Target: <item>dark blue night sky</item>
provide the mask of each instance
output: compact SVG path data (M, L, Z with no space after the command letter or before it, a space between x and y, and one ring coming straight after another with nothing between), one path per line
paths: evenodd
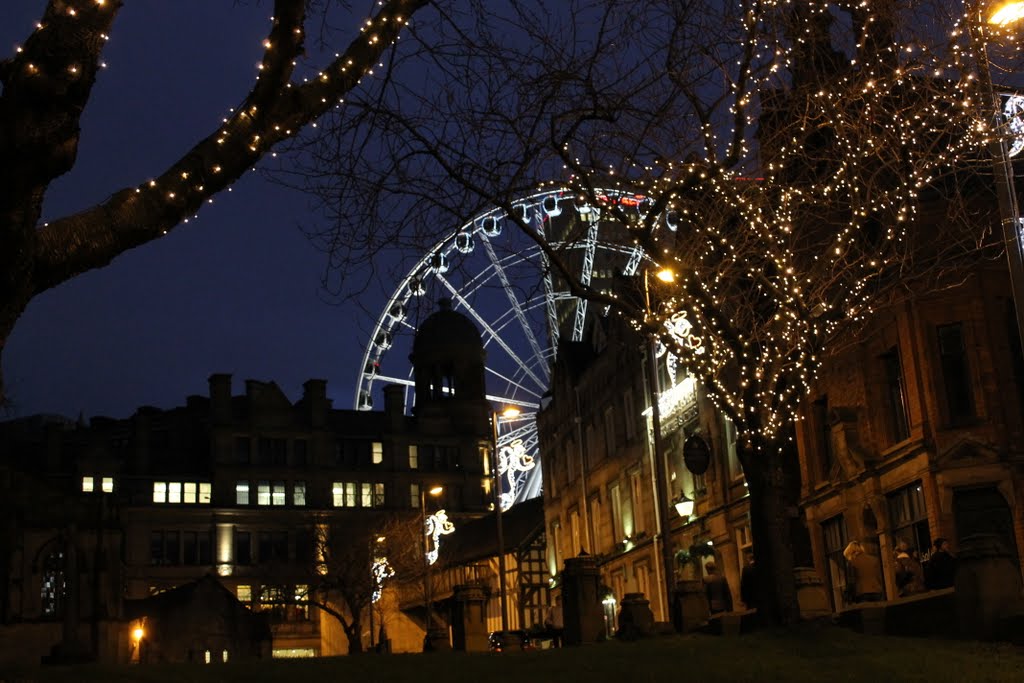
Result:
M336 407L350 407L362 342L374 320L362 311L326 302L319 285L326 258L305 239L298 226L315 221L304 196L284 190L251 173L192 220L163 239L124 254L107 268L82 275L34 299L16 327L2 360L15 416L41 413L128 416L140 405L167 407L182 404L187 395L207 392L206 376L214 372L233 373L238 391L244 378L275 380L293 400L300 395L302 382L312 377L325 378ZM230 107L241 100L250 88L268 28L272 2L235 3L230 0L153 0L127 3L115 23L102 72L83 120L79 160L74 170L51 187L43 217L57 217L97 203L121 187L135 185L156 174L214 128ZM11 51L31 32L45 5L44 0L4 0L0 5L0 50Z

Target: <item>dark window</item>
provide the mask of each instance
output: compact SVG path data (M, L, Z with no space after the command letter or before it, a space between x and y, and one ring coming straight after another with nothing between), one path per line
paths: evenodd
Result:
M886 409L890 439L893 444L909 438L904 382L899 352L896 347L891 347L881 358L884 374L884 391L883 400Z
M844 603L843 596L847 581L846 562L843 554L847 541L847 534L844 516L841 514L821 522L827 566L827 577L830 584L833 603L838 608Z
M251 564L252 560L251 536L250 532L240 532L235 532L235 562L239 565L247 565Z
M305 466L307 463L307 449L308 445L306 439L296 439L293 443L294 464L297 466Z
M208 566L212 564L212 543L211 532L207 531L205 532L200 532L198 536L198 561L200 565Z
M187 565L193 565L198 564L198 536L197 532L191 531L184 531L182 537L182 541L183 563Z
M287 561L287 532L260 532L258 537L259 547L258 551L260 563L281 562Z
M151 532L150 551L150 558L151 564L159 565L164 563L163 531L155 531Z
M259 439L259 464L264 465L268 465L281 466L286 465L287 453L287 439L263 437Z
M235 457L237 463L244 464L249 464L251 459L251 439L247 436L239 436L235 438Z
M908 543L912 552L916 552L918 559L923 561L928 558L931 546L931 540L923 491L921 481L888 494L888 502L891 528L895 544L902 540Z
M431 445L420 445L418 451L419 462L421 469L432 471L437 470L437 450L435 446Z
M955 323L937 327L941 371L945 390L945 396L950 422L955 423L973 418L975 413L962 323Z
M174 565L180 564L180 555L179 532L175 531L166 531L164 537L165 559L165 564Z
M829 410L827 394L812 402L812 409L814 418L813 423L816 436L818 456L821 469L820 475L821 480L828 480L835 462L832 448L831 427L828 416Z
M297 563L308 563L312 562L314 554L314 540L313 531L308 528L300 528L295 531L295 558Z

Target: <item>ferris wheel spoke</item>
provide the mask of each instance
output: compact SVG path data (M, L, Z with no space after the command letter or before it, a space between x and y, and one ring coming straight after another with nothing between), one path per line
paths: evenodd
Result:
M494 267L495 272L503 286L510 304L515 312L517 319L535 357L539 359L543 357L543 353L531 326L529 323L518 299L514 294L506 272L499 260L489 239L484 238L483 242L484 248ZM545 371L545 381L548 375L546 366L542 366Z
M529 367L509 345L493 328L459 292L446 278L438 274L435 279L444 286L456 301L460 303L464 308L485 331L505 352L525 372L539 385L546 384Z
M506 376L492 368L486 368L486 371L493 376L498 378L510 386L517 388L535 397L539 400L542 394L538 391L531 389L514 379Z

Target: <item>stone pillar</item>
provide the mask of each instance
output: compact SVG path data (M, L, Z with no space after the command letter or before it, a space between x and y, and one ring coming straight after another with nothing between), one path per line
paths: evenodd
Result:
M1022 582L1020 572L1011 559L1009 550L997 534L975 534L961 540L955 579L955 601L958 620L962 635L969 638L990 639L1004 637L1008 634L1001 633L1000 622L1024 613L1021 597Z
M487 596L482 585L476 584L459 584L454 587L454 604L452 624L452 631L453 649L468 652L484 652L488 650L488 637L485 610Z
M619 628L616 635L625 640L634 640L638 638L651 636L654 631L654 618L648 602L643 593L627 593L623 598L618 620Z
M796 587L797 599L801 617L805 619L811 619L832 615L832 609L822 580L814 567L794 567L794 575Z
M600 591L600 575L595 557L582 554L578 557L566 559L563 574L563 584L562 588L564 627L563 640L567 646L599 641L604 633L603 616Z
M677 632L690 632L699 628L708 621L710 613L705 590L701 580L684 580L677 582L676 587L673 614L673 624Z

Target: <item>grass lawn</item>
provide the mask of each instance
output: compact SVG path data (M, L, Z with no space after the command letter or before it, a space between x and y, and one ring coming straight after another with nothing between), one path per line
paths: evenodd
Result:
M52 667L0 673L1 683L123 681L155 682L197 682L240 681L258 683L265 681L371 683L422 681L426 683L500 683L679 682L708 683L742 681L819 683L823 681L862 681L868 683L903 681L971 683L985 681L1024 683L1024 648L1013 645L865 636L835 627L788 633L763 632L737 637L718 637L702 635L668 636L631 643L610 642L563 649L495 654L436 653L409 655L383 655L211 665L158 665L127 667L98 666Z

